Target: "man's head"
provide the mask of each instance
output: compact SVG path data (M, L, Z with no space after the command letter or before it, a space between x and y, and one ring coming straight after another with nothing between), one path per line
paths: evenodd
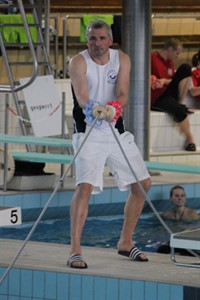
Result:
M101 20L94 20L96 21L92 21L88 26L86 30L86 36L88 39L88 36L90 33L92 29L100 29L104 28L106 29L111 40L113 40L113 36L111 28L107 23Z
M170 201L176 206L185 206L186 200L186 196L184 188L181 186L177 185L173 187L170 191Z
M87 28L86 30L87 44L90 53L93 57L97 57L102 56L106 53L113 42L112 31L110 27L106 22L100 20L96 20L92 22L91 22Z
M180 40L179 40L175 38L171 38L167 40L164 45L162 50L166 52L168 57L168 59L173 60L177 58L178 58L178 57L183 50L183 46Z

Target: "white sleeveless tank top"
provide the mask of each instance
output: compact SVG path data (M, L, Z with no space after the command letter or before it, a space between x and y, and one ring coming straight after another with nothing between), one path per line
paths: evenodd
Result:
M87 67L86 75L88 82L89 99L92 100L98 101L104 105L108 102L116 99L115 90L116 83L119 70L119 55L118 50L113 49L109 49L110 58L108 63L104 65L99 65L94 62L91 58L89 54L88 50L83 50L85 51L80 52L86 61Z

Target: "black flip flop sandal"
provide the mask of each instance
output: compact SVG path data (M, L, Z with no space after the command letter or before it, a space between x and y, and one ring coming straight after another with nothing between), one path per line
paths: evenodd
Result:
M118 254L121 255L125 256L129 258L134 261L145 262L149 261L148 260L148 258L144 259L141 258L141 256L142 252L136 247L133 247L130 251L126 251L118 250Z
M186 151L196 151L196 145L193 143L189 143L185 148Z

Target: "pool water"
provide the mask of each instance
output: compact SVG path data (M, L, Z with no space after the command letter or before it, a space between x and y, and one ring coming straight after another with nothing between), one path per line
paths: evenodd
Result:
M88 218L85 225L83 233L82 242L82 246L88 246L108 248L116 248L123 222L123 216L107 216L103 217L96 217ZM143 251L156 252L160 244L169 240L169 234L156 217L156 216L151 213L142 214L142 215L137 225L133 238L139 248ZM69 219L62 219L58 220L41 221L37 227L30 240L33 241L57 243L66 244L70 244L70 230ZM30 231L33 224L29 223L14 227L0 227L0 238L17 239L24 240ZM172 232L178 232L190 228L196 228L200 226L200 221L187 222L185 223L181 222L167 221L166 223Z

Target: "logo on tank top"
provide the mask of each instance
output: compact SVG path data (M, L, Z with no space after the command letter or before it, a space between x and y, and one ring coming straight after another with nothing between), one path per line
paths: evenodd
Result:
M111 83L115 83L117 78L117 74L115 70L110 70L107 75L107 81Z

